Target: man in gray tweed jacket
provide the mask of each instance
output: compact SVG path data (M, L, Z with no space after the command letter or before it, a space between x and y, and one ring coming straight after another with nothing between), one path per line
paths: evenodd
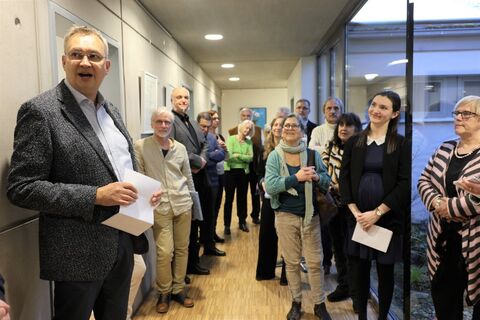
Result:
M59 85L23 104L18 112L13 151L8 179L7 196L13 204L29 209L39 211L40 278L55 282L54 319L88 319L93 309L96 319L125 319L130 281L133 265L133 252L140 253L148 251L148 243L145 236L135 237L100 223L119 211L119 205L128 205L136 200L137 192L134 186L122 180L125 169L135 169L134 153L130 137L122 121L118 110L97 91L110 68L107 43L98 31L87 27L74 27L66 34L62 62L67 77ZM156 193L150 201L158 201Z

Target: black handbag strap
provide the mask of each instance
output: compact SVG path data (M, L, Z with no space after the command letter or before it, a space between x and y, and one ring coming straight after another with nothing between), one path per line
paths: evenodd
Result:
M307 162L307 166L314 166L316 171L315 153L315 150L309 149L308 147L307 151L308 153Z

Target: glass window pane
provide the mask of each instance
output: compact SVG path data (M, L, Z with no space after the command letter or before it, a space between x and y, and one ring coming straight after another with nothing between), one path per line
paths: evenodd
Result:
M451 113L457 101L467 95L480 95L480 65L477 60L480 55L480 45L478 41L480 34L480 8L478 1L456 0L435 1L431 0L423 0L414 2L414 54L413 67L414 79L412 100L413 116L412 185L416 184L421 173L432 155L442 142L459 138L455 133ZM431 297L430 282L427 274L426 237L429 214L421 200L415 186L412 190L411 287L411 319L434 319L435 313ZM471 308L464 308L464 319L471 319ZM436 10L430 10L434 6Z
M365 124L368 119L366 114L370 99L375 93L385 90L392 90L398 93L402 99L402 103L405 104L406 92L406 16L407 4L406 0L393 0L387 1L369 0L347 26L346 39L346 100L345 106L347 111L357 113ZM403 319L403 288L404 282L403 263L396 263L395 268L395 284L393 301L390 310L398 319ZM378 283L375 263L372 263L371 276L371 290L374 297L378 296ZM403 120L398 131L403 134L404 130ZM436 99L429 96L428 99Z

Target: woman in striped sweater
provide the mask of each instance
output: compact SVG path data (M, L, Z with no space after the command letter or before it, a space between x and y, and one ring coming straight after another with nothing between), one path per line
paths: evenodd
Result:
M347 228L347 218L351 214L346 205L339 205L338 210L338 214L332 218L328 225L328 229L332 240L333 250L336 264L338 285L335 290L326 297L331 302L336 302L348 299L351 295L353 302L353 309L357 312L357 306L353 284L353 279L350 275L351 271L351 264L347 265L347 258L346 249L348 229ZM360 118L355 113L343 113L339 118L334 130L334 135L327 147L322 153L322 159L332 180L330 188L331 192L337 199L340 204L339 183L339 178L344 146L348 139L362 130Z
M459 140L444 142L433 155L423 172L418 182L418 188L423 202L431 214L428 227L427 246L428 269L431 282L432 297L436 314L438 320L463 319L463 298L465 289L467 304L475 306L473 319L480 319L480 309L477 302L480 298L480 200L462 188L463 184L457 184L456 180L469 180L480 175L480 96L467 96L458 101L453 112L454 119L455 133L459 136Z

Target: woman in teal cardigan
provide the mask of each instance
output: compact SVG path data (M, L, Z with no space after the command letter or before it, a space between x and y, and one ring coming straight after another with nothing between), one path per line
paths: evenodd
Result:
M285 261L288 284L292 297L292 306L287 316L287 320L299 320L301 316L302 286L301 280L300 263L303 250L309 270L308 274L314 305L314 314L322 320L331 320L325 305L325 293L323 289L324 277L321 264L322 255L321 231L317 205L314 203L313 189L315 184L324 194L327 190L331 180L318 152L307 149L306 144L303 138L305 129L300 119L295 115L289 115L284 121L281 141L269 155L267 160L265 180L266 192L271 196L271 205L275 212L275 222L281 253ZM315 166L308 164L308 153L313 153L315 161Z
M245 232L249 232L246 222L247 214L247 201L248 183L249 163L253 161L253 145L251 139L253 135L254 125L251 120L245 120L238 125L238 134L230 136L226 142L229 158L224 162L225 178L225 193L224 216L225 234L230 235L230 229L232 210L232 206L236 189L237 191L237 214L239 221L239 229Z

